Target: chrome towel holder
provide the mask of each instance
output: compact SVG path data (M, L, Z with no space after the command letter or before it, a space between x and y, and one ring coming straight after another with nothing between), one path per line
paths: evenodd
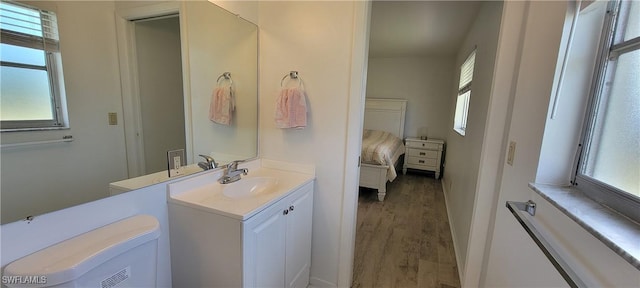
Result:
M228 80L230 81L230 85L233 85L233 81L231 77L231 73L229 72L225 72L219 76L216 81L218 85L219 84L222 82L220 81L223 77L223 80Z
M284 76L281 80L280 86L283 87L284 81L288 77L292 80L296 80L299 82L299 86L301 87L303 86L302 79L299 75L298 71L290 71L289 73Z

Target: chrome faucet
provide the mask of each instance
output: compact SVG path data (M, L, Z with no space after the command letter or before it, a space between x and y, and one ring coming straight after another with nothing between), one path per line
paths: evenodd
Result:
M199 156L203 157L206 161L207 162L200 162L199 161L198 166L204 170L208 170L213 169L218 167L218 165L212 157L205 155L200 154Z
M241 179L241 175L247 175L248 173L248 169L244 168L240 169L237 168L238 163L243 162L245 162L241 160L236 160L238 161L233 161L230 163L226 165L226 169L223 175L218 181L222 184L227 184L235 182Z

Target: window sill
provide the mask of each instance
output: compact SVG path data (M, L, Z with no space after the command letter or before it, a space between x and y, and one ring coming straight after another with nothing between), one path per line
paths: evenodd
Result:
M559 186L530 183L529 187L554 206L619 255L637 269L640 270L640 245L638 241L640 238L640 224L588 198L577 188L570 186Z
M455 128L452 129L459 134L459 135L464 137L465 135L465 130L464 130L460 128L455 127Z

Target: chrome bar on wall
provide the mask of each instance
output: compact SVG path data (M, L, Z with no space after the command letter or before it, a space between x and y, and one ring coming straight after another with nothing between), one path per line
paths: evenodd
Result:
M522 202L506 201L506 206L511 212L548 259L569 285L571 287L587 287L587 286L570 267L545 239L544 237L527 218L523 213L528 212L531 216L535 216L535 203L530 200L527 202Z
M35 145L47 144L54 143L71 142L75 139L70 135L64 135L62 139L50 140L38 141L26 142L14 143L4 144L0 145L0 148L6 148L17 147Z

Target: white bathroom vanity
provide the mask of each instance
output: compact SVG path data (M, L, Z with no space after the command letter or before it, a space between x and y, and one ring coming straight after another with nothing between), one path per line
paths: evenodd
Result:
M307 287L309 283L311 247L314 173L304 173L281 170L288 165L262 160L256 160L239 166L249 169L249 173L236 183L221 184L217 181L222 175L221 171L210 172L169 185L169 213L173 287ZM293 169L308 172L314 169Z

